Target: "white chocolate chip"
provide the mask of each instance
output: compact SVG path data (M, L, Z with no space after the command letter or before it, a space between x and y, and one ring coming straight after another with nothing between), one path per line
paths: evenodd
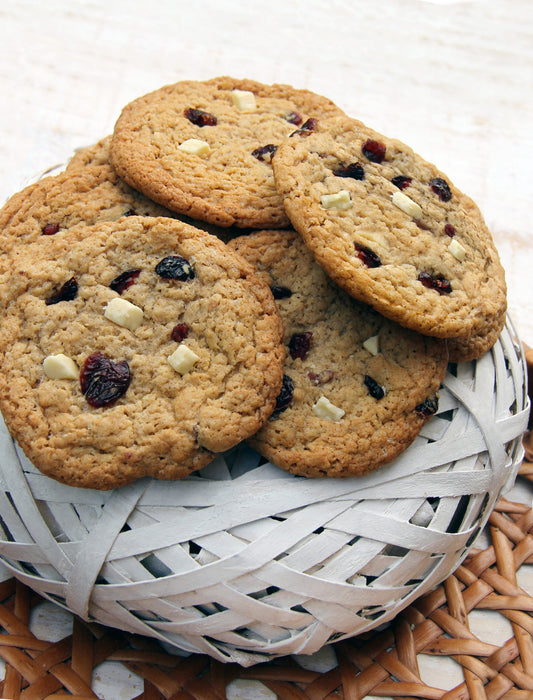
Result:
M46 375L51 379L78 379L79 375L79 369L75 362L69 357L61 353L46 357L43 363L43 368Z
M331 403L325 396L321 396L319 400L313 405L312 410L313 414L320 418L327 419L333 421L339 421L345 415L345 411Z
M396 191L392 196L392 202L403 211L407 214L416 219L420 218L423 213L421 207L415 202L401 191Z
M135 331L141 324L143 320L143 312L140 308L128 301L120 297L116 297L109 302L105 308L104 315L107 319L131 331Z
M448 247L449 252L459 261L461 262L465 259L466 255L466 250L459 242L454 239L452 239Z
M181 343L178 347L167 359L174 370L181 374L187 373L200 358L188 347Z
M203 156L207 156L210 152L210 148L209 144L205 141L198 139L191 138L184 141L176 148L184 152L192 155Z
M370 337L365 341L363 342L363 346L371 355L376 356L379 352L379 335L375 335Z
M256 110L256 103L255 96L253 92L249 91L234 89L231 93L232 103L239 111L244 112L251 112Z
M341 190L334 194L326 194L321 197L321 203L324 208L329 209L345 210L351 207L352 204L350 194L348 190Z

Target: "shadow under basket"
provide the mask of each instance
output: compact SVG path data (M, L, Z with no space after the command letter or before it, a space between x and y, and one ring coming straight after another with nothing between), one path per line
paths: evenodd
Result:
M529 414L525 359L513 326L509 321L496 345L478 361L449 366L440 394L439 409L409 448L392 463L364 477L344 479L309 479L285 473L242 444L202 470L177 483L142 479L128 486L106 492L68 487L44 476L30 464L0 421L0 558L13 576L43 596L88 621L155 638L170 651L203 653L223 662L236 662L245 666L289 654L312 654L324 645L377 628L448 577L464 559L499 498L513 484L523 456L522 438Z

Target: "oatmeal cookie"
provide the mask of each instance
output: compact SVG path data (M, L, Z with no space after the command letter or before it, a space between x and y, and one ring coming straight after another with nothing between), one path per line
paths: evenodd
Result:
M254 81L221 77L205 81L185 81L163 87L128 104L123 110L116 123L111 144L111 161L121 177L132 186L166 207L180 213L224 227L235 225L241 228L271 228L288 226L289 222L274 183L270 161L279 143L296 132L294 138L298 140L316 127L316 121L344 113L329 100L306 90L299 90L287 85L264 85Z
M179 479L210 462L217 453L230 448L257 431L272 413L281 387L284 356L281 321L270 289L256 276L251 265L215 237L173 219L135 216L85 227L79 226L26 247L26 255L17 257L10 284L4 287L7 307L0 324L0 407L10 432L36 467L49 476L72 486L110 489L147 475L160 479Z
M286 353L283 388L278 397L276 410L266 424L248 440L249 444L279 467L299 475L314 477L344 477L364 474L391 461L409 445L438 406L438 390L446 371L447 357L445 342L410 331L387 319L368 306L355 300L336 285L316 262L298 234L290 231L263 231L238 238L227 244L253 263L259 276L270 285L284 324Z
M377 133L355 119L337 118L321 125L305 139L288 139L281 144L273 159L274 176L288 215L319 263L334 280L349 293L405 327L436 337L466 339L476 336L488 336L499 323L506 308L506 289L504 272L490 233L477 206L454 186L446 176L404 144Z

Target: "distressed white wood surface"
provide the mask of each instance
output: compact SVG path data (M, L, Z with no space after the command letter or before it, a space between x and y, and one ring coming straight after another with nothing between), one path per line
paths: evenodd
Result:
M236 0L161 0L148 3L130 0L0 0L0 203L43 169L67 159L74 148L92 143L111 131L121 109L129 100L167 83L183 79L202 79L225 74L271 82L285 82L327 95L349 113L388 135L400 138L437 165L479 204L493 233L507 274L510 310L523 340L533 347L533 296L529 291L533 260L533 238L530 232L533 197L533 5L532 0L379 0L271 0L267 3Z

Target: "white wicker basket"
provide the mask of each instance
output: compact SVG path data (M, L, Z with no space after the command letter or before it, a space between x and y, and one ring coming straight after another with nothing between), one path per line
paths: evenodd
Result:
M107 493L66 487L38 473L12 441L3 423L0 427L0 557L13 575L42 595L86 619L155 638L176 650L205 653L222 661L235 661L244 665L291 653L312 653L325 644L366 631L391 619L412 601L445 579L462 562L499 496L513 482L523 455L521 437L526 427L529 407L524 356L512 326L508 324L495 348L478 361L450 367L441 392L439 412L427 424L414 444L391 464L363 478L311 480L287 474L242 445L184 481L169 483L147 479Z

